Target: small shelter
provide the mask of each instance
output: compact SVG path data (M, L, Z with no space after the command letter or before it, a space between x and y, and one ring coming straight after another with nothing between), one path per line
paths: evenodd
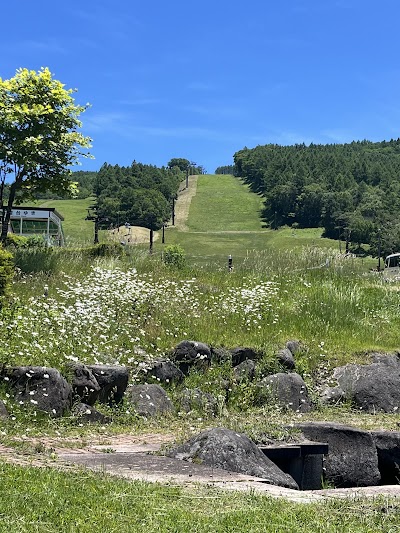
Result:
M9 232L27 237L35 235L42 236L48 245L64 246L65 240L62 225L63 217L57 212L55 208L33 207L13 207L10 219Z

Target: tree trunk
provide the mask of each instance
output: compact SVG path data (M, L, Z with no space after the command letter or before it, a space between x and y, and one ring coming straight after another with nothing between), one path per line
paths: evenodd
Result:
M5 177L5 173L4 175L1 179L0 192L0 200L1 220L1 226L5 225L4 224L5 215L4 204L4 197Z
M5 216L3 213L2 222L1 232L0 239L0 244L5 244L7 236L8 230L8 226L10 221L13 203L14 201L17 188L17 180L10 186L10 192L7 206L5 210Z

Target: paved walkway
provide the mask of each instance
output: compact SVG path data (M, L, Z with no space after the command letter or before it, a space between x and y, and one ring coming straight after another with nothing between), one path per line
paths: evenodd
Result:
M165 457L162 452L166 444L173 442L173 435L148 434L140 436L120 435L107 438L107 443L82 446L73 439L25 439L33 451L29 454L16 452L15 448L0 445L0 460L27 466L59 468L65 470L74 470L82 467L133 480L179 485L188 488L203 485L223 490L256 492L270 497L281 498L300 503L308 503L338 498L357 499L383 496L400 498L400 485L369 487L345 489L330 489L310 491L298 491L268 484L264 479Z
M284 498L294 502L307 503L336 498L354 498L383 496L400 497L400 485L343 489L330 489L311 491L299 491L271 485L263 479L182 461L155 454L162 448L162 443L140 442L118 444L117 438L114 444L92 446L84 450L59 450L58 459L64 464L70 466L82 466L95 470L131 479L188 486L202 484L225 490L254 491L273 497Z

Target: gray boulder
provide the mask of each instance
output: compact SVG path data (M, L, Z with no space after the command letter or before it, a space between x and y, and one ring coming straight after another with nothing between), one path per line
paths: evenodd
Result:
M381 484L387 485L400 483L400 432L371 431L371 435L377 449L378 461L378 465L381 476Z
M195 410L201 411L208 415L216 415L218 412L218 400L212 395L210 393L204 392L197 388L193 389L185 388L182 392L180 403L180 409L185 412L188 413Z
M276 356L277 361L285 368L289 370L293 370L295 367L295 360L292 352L287 348L279 350Z
M338 367L334 370L333 377L337 380L339 388L343 391L343 396L362 410L373 413L377 411L390 412L396 411L400 409L400 361L398 357L391 355L387 356L379 354L375 361L369 365L349 364L342 367Z
M296 373L278 373L266 377L258 383L260 394L260 398L266 403L273 401L277 402L281 406L292 410L296 412L309 412L312 408L312 404L308 394L307 386L300 375Z
M372 363L381 363L389 366L396 367L400 364L400 355L398 352L394 353L387 353L373 352L368 354L370 358Z
M234 367L238 365L248 359L253 360L257 360L261 354L254 349L249 347L237 347L230 350L232 360L232 364Z
M370 433L348 426L332 423L301 423L295 425L302 433L307 440L329 443L329 454L324 459L325 477L328 482L333 483L335 487L350 487L379 485L381 478L378 466L378 455L374 441Z
M231 353L228 348L222 347L215 347L211 346L210 348L211 352L211 361L216 363L217 364L223 364L232 361L232 357Z
M297 340L290 340L286 342L286 348L294 355L299 352L304 348L301 342Z
M102 424L111 422L111 418L107 416L100 412L92 406L84 403L79 403L73 406L72 413L78 418L80 422L88 424L95 423L102 423Z
M28 405L33 408L43 411L54 417L59 417L63 415L65 411L71 407L72 392L72 388L58 370L51 368L35 366L4 368L1 374L6 378L8 378L8 382L13 391L16 401L22 405Z
M200 462L205 465L212 467L262 478L271 484L298 489L298 485L292 477L282 471L246 436L224 428L215 428L201 433L195 436L185 443L175 448L169 452L167 456L191 462Z
M160 386L156 384L146 384L144 385L134 385L129 388L127 394L127 400L131 403L138 414L145 417L154 417L174 411L174 407L170 399L164 389Z
M94 405L99 396L100 391L100 387L96 378L91 370L83 364L79 363L71 363L67 365L66 370L67 378L72 387L73 394L74 398L78 397L80 401L89 405Z
M320 401L322 405L336 405L340 403L345 400L345 394L341 387L337 386L335 387L327 387L322 390L320 397Z
M240 383L244 381L252 381L255 377L256 364L253 360L248 359L233 368L234 379L236 383Z
M166 360L164 361L156 361L151 368L148 369L146 375L163 383L180 383L184 379L184 375L182 371L171 361Z
M99 396L98 398L101 403L109 404L110 406L121 402L128 384L129 374L127 367L116 365L87 365L87 368L92 372L100 387Z
M208 345L204 343L195 341L186 340L181 342L176 346L171 355L171 360L176 363L183 374L187 375L190 369L194 367L203 369L209 366L211 359L211 351Z

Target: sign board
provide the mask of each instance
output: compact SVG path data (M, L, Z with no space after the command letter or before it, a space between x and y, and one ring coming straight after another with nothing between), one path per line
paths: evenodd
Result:
M12 209L11 216L13 218L45 219L52 218L51 216L53 213L49 211L44 211L42 210L40 211L29 209L30 210L22 208L20 209Z

